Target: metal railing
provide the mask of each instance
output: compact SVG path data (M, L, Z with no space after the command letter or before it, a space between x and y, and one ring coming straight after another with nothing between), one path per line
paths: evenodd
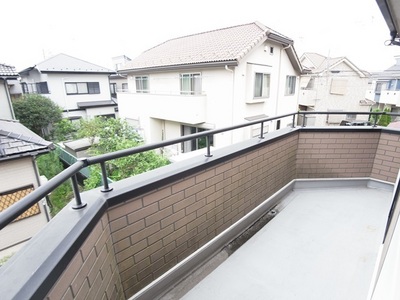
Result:
M300 125L305 127L305 115L333 114L340 115L352 114L363 115L381 115L400 116L400 114L383 112L325 112L301 111L273 117L265 118L240 124L219 129L209 130L161 142L153 143L88 158L82 158L38 188L2 212L0 212L0 229L5 227L21 214L51 192L60 185L68 180L71 180L75 198L75 202L74 209L80 209L87 205L82 202L77 182L77 173L83 169L91 165L100 164L102 172L102 181L104 185L100 191L107 192L112 190L107 179L106 162L112 160L172 145L205 137L206 139L206 157L211 157L211 137L216 134L234 130L255 125L260 125L260 133L259 138L264 139L264 123L290 117L292 118L292 127L296 127L296 117L303 115L303 124ZM373 126L376 127L376 117Z

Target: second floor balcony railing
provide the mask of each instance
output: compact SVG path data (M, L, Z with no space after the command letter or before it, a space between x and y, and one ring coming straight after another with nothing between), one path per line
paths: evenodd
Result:
M7 264L0 269L0 288L3 299L13 299L79 297L83 295L95 300L98 293L106 293L108 298L128 298L179 262L185 262L178 270L183 273L189 271L188 256L202 245L207 245L210 240L247 214L267 197L278 192L280 188L294 178L361 177L372 177L394 183L398 170L399 135L398 131L379 128L374 124L364 127L343 127L307 128L297 122L299 115L326 114L326 112L299 112L271 118L267 118L233 126L199 133L160 143L152 144L80 160L64 171L0 214L0 227L4 228L24 211L67 180L71 180L76 198L40 233ZM203 156L177 163L118 182L110 184L104 179L104 187L83 193L78 190L76 175L81 169L90 165L100 164L103 178L107 177L105 165L110 160L195 139L206 137L208 142ZM210 136L258 124L260 128L259 137L225 149L218 149L211 152ZM265 135L263 128L265 123L284 118L293 118L293 128L285 128ZM364 114L378 115L383 113L332 112L328 114ZM195 258L196 264L206 257L205 251Z

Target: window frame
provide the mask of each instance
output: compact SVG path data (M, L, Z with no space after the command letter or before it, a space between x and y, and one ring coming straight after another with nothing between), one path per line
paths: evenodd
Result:
M202 137L200 138L195 139L188 141L182 142L181 147L181 151L182 153L186 153L206 148L207 144L206 137ZM210 129L181 124L181 136L185 136L210 130ZM214 137L212 134L210 137L210 146L214 146ZM188 134L187 131L191 131Z
M50 90L49 92L47 81L42 81L44 82L35 82L33 83L21 82L21 85L23 94L50 94Z
M181 73L179 77L180 85L180 94L183 95L201 95L202 93L202 75L199 71L199 73ZM183 88L184 84L183 85L185 79L189 79L188 83L189 83L188 89L187 90Z
M149 76L147 75L142 75L140 76L135 76L135 83L136 93L149 93Z
M285 91L285 96L292 96L295 94L296 90L296 83L297 79L295 75L288 75L286 76Z
M271 74L269 73L259 72L255 72L254 77L254 84L253 95L253 99L262 99L269 98L270 96L271 78ZM257 75L262 75L261 77L260 94L258 97L258 92L256 96L257 82ZM267 79L267 85L264 84L265 79ZM265 90L266 88L266 92Z
M98 82L65 82L64 84L66 95L81 95L96 94L100 94L100 83ZM71 87L75 92L69 92L69 91ZM69 89L68 86L70 87Z

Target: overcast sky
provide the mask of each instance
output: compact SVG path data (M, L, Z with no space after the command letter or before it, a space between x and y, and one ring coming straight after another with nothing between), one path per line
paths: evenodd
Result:
M112 57L123 55L134 58L142 52L171 38L257 21L293 39L295 48L299 57L304 52L315 52L330 57L345 56L360 68L369 71L383 70L394 64L394 55L400 55L400 46L384 46L384 42L390 38L389 31L375 0L337 0L333 1L315 0L247 0L243 1L209 0L188 1L178 0L116 0L112 1L74 0L65 1L47 0L3 1L1 17L3 27L1 35L0 62L15 66L18 71L36 64L58 53L64 53L108 68L112 68Z

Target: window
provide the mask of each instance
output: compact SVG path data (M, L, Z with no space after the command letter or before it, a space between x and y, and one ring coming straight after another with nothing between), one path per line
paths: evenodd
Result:
M200 95L201 93L201 77L200 73L195 73L197 74L181 74L180 77L180 86L181 94L188 95Z
M41 94L49 94L49 90L48 87L47 82L29 83L27 83L23 82L22 84L21 82L23 93L26 94L30 94L34 93Z
M128 91L128 83L122 83L122 91L125 91L123 92Z
M100 94L100 90L99 83L97 82L75 82L73 83L65 83L66 94L68 95L81 94Z
M294 95L296 86L296 76L286 76L286 80L285 95Z
M182 152L187 153L185 152L189 152L200 149L205 148L207 145L206 137L201 137L203 138L200 138L188 141L182 143ZM206 131L208 129L193 127L184 125L183 124L181 128L182 132L182 136ZM210 144L212 147L213 143L213 136L211 136L210 139Z
M149 89L148 76L137 76L136 78L135 76L136 86L136 92L139 93L149 93Z
M110 83L110 91L111 95L114 95L112 96L116 95L117 91L117 84L115 83Z
M400 90L400 81L396 79L394 79L390 80L387 84L387 90L393 91L397 91Z
M258 73L256 73L255 76L254 94L254 98L268 98L270 93L270 74Z
M331 83L331 87L330 92L332 94L342 95L346 94L347 86L347 79L335 78L333 78Z

